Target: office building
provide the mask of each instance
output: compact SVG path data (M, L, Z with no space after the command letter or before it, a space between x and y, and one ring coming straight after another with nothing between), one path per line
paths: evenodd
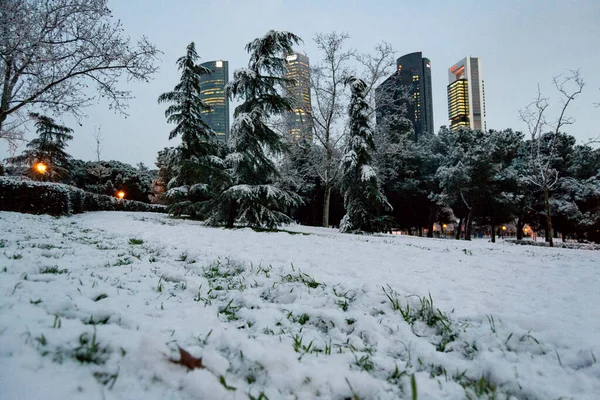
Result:
M287 66L285 77L294 81L286 86L284 95L291 98L293 110L285 116L285 123L288 133L297 139L302 137L312 141L312 116L310 86L310 70L309 57L299 53L294 53L286 56Z
M454 65L449 70L449 85L447 86L448 102L448 108L450 127L453 130L464 127L476 130L486 130L485 115L485 106L484 85L481 72L481 62L479 58L475 57L466 57Z
M397 59L396 71L377 88L375 93L376 103L376 121L378 125L383 126L391 121L393 117L405 117L412 122L416 139L426 134L433 134L435 131L433 123L433 108L431 74L431 63L429 59L423 57L421 52L415 52L403 56Z
M200 98L212 107L212 110L203 112L203 119L215 132L219 140L228 141L230 125L229 118L229 101L225 92L225 86L228 81L228 61L217 60L203 63L200 65L211 70L213 73L209 75L204 75L201 77L200 90Z

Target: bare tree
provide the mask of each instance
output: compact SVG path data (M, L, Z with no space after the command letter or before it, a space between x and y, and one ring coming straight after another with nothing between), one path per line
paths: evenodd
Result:
M345 43L350 36L346 33L331 32L316 34L314 40L323 57L322 62L311 68L311 76L313 131L317 144L323 147L323 152L315 152L316 157L312 162L318 175L324 190L322 225L325 227L329 226L329 214L331 191L340 174L339 159L341 153L339 144L344 135L345 125L345 108L348 97L344 87L344 80L353 73L348 63L355 57L355 51L345 49Z
M377 106L375 96L375 90L381 83L385 79L390 76L395 69L395 51L390 43L383 41L375 45L373 53L356 55L356 59L363 68L361 79L366 83L366 99L371 107L371 114L375 113Z
M123 112L131 96L129 91L119 90L117 86L122 76L126 76L128 80L148 81L158 68L155 64L160 51L143 36L135 45L124 35L120 21L114 21L106 0L0 0L0 138L10 138L10 121L19 113L32 108L59 113L67 112L80 117L83 108L88 105L99 95L109 100L111 108ZM96 86L97 93L89 89L90 85Z
M0 139L7 141L10 156L9 161L12 165L12 160L21 145L25 144L25 125L29 118L23 117L22 113L16 113L11 120L4 124L4 128L0 130Z
M94 127L94 131L92 135L94 139L94 145L93 149L96 156L96 161L99 162L101 161L101 153L103 149L104 145L103 146L104 139L101 133L101 126Z
M537 98L524 109L520 111L520 119L527 124L531 137L531 152L529 158L529 173L522 178L543 191L546 217L546 239L553 248L551 208L550 203L550 192L556 184L559 177L558 171L552 167L552 161L555 156L559 133L563 127L575 123L574 118L566 116L566 112L570 104L582 91L585 84L578 70L563 76L554 77L553 82L561 97L561 104L559 116L555 121L549 122L546 117L546 113L549 106L549 98L543 97L538 84L538 91ZM550 130L551 138L549 143L541 140L545 130Z

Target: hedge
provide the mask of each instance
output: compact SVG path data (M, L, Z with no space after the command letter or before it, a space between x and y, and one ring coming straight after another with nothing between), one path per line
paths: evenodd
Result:
M114 197L87 192L72 186L57 183L32 181L24 178L6 177L0 177L0 211L11 211L34 214L65 215L77 214L87 211L146 211L166 213L166 207L159 205L145 203L137 201L118 199Z

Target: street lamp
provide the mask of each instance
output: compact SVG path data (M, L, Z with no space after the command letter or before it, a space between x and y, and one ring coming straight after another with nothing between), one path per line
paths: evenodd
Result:
M44 163L40 162L34 165L35 170L39 173L42 174L46 173L47 167Z
M119 191L118 193L117 191L117 196L119 199L123 199L125 195L125 192L123 191Z

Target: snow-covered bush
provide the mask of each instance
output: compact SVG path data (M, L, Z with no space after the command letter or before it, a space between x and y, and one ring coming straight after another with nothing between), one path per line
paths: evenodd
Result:
M152 205L136 201L119 199L111 196L94 194L69 185L45 182L37 182L25 179L18 179L7 177L0 177L0 210L35 214L68 215L80 213L87 211L144 211L165 212L164 206Z

